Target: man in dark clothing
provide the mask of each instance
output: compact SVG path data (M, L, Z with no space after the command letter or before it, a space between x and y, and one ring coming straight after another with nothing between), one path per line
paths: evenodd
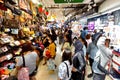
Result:
M85 40L85 38L88 33L88 27L84 27L83 31L81 32L81 36L80 37Z
M82 48L83 46L81 42L77 39L74 44L75 48L75 55L73 57L73 67L77 70L73 72L72 75L72 79L75 80L84 80L84 75L85 71L84 73L85 69L85 63L84 54Z

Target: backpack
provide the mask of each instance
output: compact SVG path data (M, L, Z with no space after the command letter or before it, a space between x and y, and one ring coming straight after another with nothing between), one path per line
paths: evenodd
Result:
M79 52L75 53L77 54L78 62L79 60L80 66L78 72L80 72L81 73L85 67L86 66L86 62L84 58L84 55Z

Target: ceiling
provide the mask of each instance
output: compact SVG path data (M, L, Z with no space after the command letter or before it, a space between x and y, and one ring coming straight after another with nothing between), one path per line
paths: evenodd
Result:
M57 4L54 3L54 0L39 0L44 6L44 7L48 8L50 15L54 14L55 16L56 14L57 19L60 20L64 20L68 18L69 17L73 17L77 15L80 15L89 11L90 11L91 8L88 6L91 6L96 3L96 6L92 7L93 8L97 7L98 6L104 1L106 0L84 0L83 3L71 3Z

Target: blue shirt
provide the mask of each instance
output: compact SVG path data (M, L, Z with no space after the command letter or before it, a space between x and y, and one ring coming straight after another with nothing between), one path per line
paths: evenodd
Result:
M90 56L90 58L94 59L98 50L98 49L94 43L92 42L88 45L87 52Z

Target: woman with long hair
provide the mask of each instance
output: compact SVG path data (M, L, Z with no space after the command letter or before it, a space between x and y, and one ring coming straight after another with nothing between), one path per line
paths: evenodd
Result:
M71 38L67 33L64 37L64 42L62 47L62 51L66 48L70 48L71 50L72 40Z
M71 58L72 54L72 53L70 49L69 48L65 48L62 56L62 61L60 65L59 64L58 73L58 80L69 80L71 78L72 64L72 58L71 60L72 56Z
M29 76L31 77L35 75L35 72L38 66L39 60L39 55L35 50L32 45L33 44L26 42L28 43L23 44L22 47L22 51L21 52L22 56L18 57L16 59L16 69L18 70L22 67L24 63L23 62L22 55L23 57L24 55L25 62L25 66L27 66L29 70Z

